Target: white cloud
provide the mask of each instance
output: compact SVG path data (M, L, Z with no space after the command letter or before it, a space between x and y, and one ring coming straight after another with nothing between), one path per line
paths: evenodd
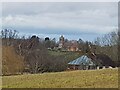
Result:
M117 28L117 3L33 3L35 4L31 3L27 4L28 3L20 3L22 4L16 3L4 3L3 6L3 26L18 27L16 28L23 27L27 28L26 27L30 28L31 27L39 29L48 29L48 32L46 33L55 32L59 32L59 30L61 30L60 32L65 32L72 33L76 32L80 33L81 32L100 33L106 33L111 31ZM45 30L44 32L46 32Z

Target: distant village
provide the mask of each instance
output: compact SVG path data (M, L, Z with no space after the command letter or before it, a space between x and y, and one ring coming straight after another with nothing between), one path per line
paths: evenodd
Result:
M54 51L55 50L68 51L82 51L80 50L79 49L78 41L76 40L67 40L66 38L67 42L66 40L65 42L65 38L62 34L59 39L58 46L53 48ZM45 41L49 40L48 36L46 39L45 37ZM51 48L49 48L47 49L52 50Z

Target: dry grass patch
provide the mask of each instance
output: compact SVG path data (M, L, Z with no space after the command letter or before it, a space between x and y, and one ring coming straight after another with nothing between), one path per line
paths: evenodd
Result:
M85 70L70 71L62 72L52 73L36 74L23 75L11 76L4 76L3 79L3 86L1 87L6 88L117 88L118 86L118 69L105 69L101 70L87 70L83 71Z

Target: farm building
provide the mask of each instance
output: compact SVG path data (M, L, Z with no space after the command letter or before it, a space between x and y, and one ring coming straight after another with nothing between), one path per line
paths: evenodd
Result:
M68 63L68 68L71 69L78 70L78 69L82 70L91 69L96 69L96 65L91 58L89 58L85 55L82 56Z
M110 67L110 66L114 68L116 66L114 61L108 56L104 54L96 54L96 61L98 64L99 65L105 66L106 68Z
M92 58L91 56L91 58L86 55L84 55L68 63L68 69L79 70L84 70L93 69L97 69L98 67L101 68L106 67L106 68L110 67L110 66L114 68L115 66L114 62L110 59L112 58L110 58L106 55L102 54L97 54L96 53L95 58Z

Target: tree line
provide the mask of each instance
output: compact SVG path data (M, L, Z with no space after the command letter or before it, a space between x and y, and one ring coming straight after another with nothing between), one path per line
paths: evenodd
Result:
M18 72L20 71L21 73L25 72L34 73L39 73L48 72L57 71L61 71L65 70L64 61L65 60L61 57L59 56L55 57L57 56L51 56L48 52L47 48L48 42L46 42L43 40L42 40L38 37L34 35L34 36L29 37L25 38L25 36L24 36L20 38L17 31L15 30L13 30L5 29L1 31L1 35L2 41L3 51L6 51L6 49L3 48L9 47L8 50L11 50L10 47L11 47L14 48L15 53L21 57L22 57L21 61L19 58L19 62L23 62L25 64L21 64L21 67L18 69L22 69L22 70L18 70ZM9 74L7 73L9 69L4 68L3 69L4 74ZM12 59L10 58L14 56L9 56L6 57L7 56L4 54L7 54L7 53L3 53L4 55L2 56L5 56L6 58L7 59ZM53 39L52 41L48 41L51 43L49 47L53 47L54 44ZM5 58L3 58L2 57L2 61L5 62ZM14 67L10 68L11 69L17 68L17 67L12 66ZM7 61L6 63L4 63L2 63L7 65ZM13 63L8 63L11 64L15 64ZM16 59L18 58L17 56ZM5 66L4 64L3 66ZM16 73L16 69L15 70Z
M72 58L68 60L66 59L65 55L53 56L55 55L50 55L49 52L48 48L53 48L58 46L58 41L57 43L54 37L51 41L48 37L44 39L46 40L37 37L39 36L34 35L30 37L25 38L25 36L21 37L19 35L17 31L15 30L13 30L5 29L1 31L2 44L3 48L4 46L3 51L6 51L7 47L10 51L10 46L11 47L15 49L11 49L15 51L15 54L19 57L13 58L15 59L19 58L17 63L18 65L18 62L22 62L23 63L19 63L19 70L14 68L18 68L17 66L15 67L14 66L10 68L11 70L12 68L12 72L11 75L14 71L14 73L18 72L22 73L26 72L31 73L35 73L52 72L62 71L66 70L68 61L70 61ZM118 35L116 31L108 34L106 34L102 37L98 37L94 42L84 41L81 39L78 40L78 46L82 53L83 54L87 53L91 51L95 53L103 53L107 55L112 58L112 60L116 63L117 67L119 65L118 58ZM3 53L5 58L2 58L4 66L6 67L3 67L4 74L8 74L9 69L5 66L7 62L6 59L13 57L9 55L8 56L4 55L8 53ZM89 46L90 44L91 48L90 50ZM13 63L9 63L10 65ZM15 69L15 71L13 70Z

